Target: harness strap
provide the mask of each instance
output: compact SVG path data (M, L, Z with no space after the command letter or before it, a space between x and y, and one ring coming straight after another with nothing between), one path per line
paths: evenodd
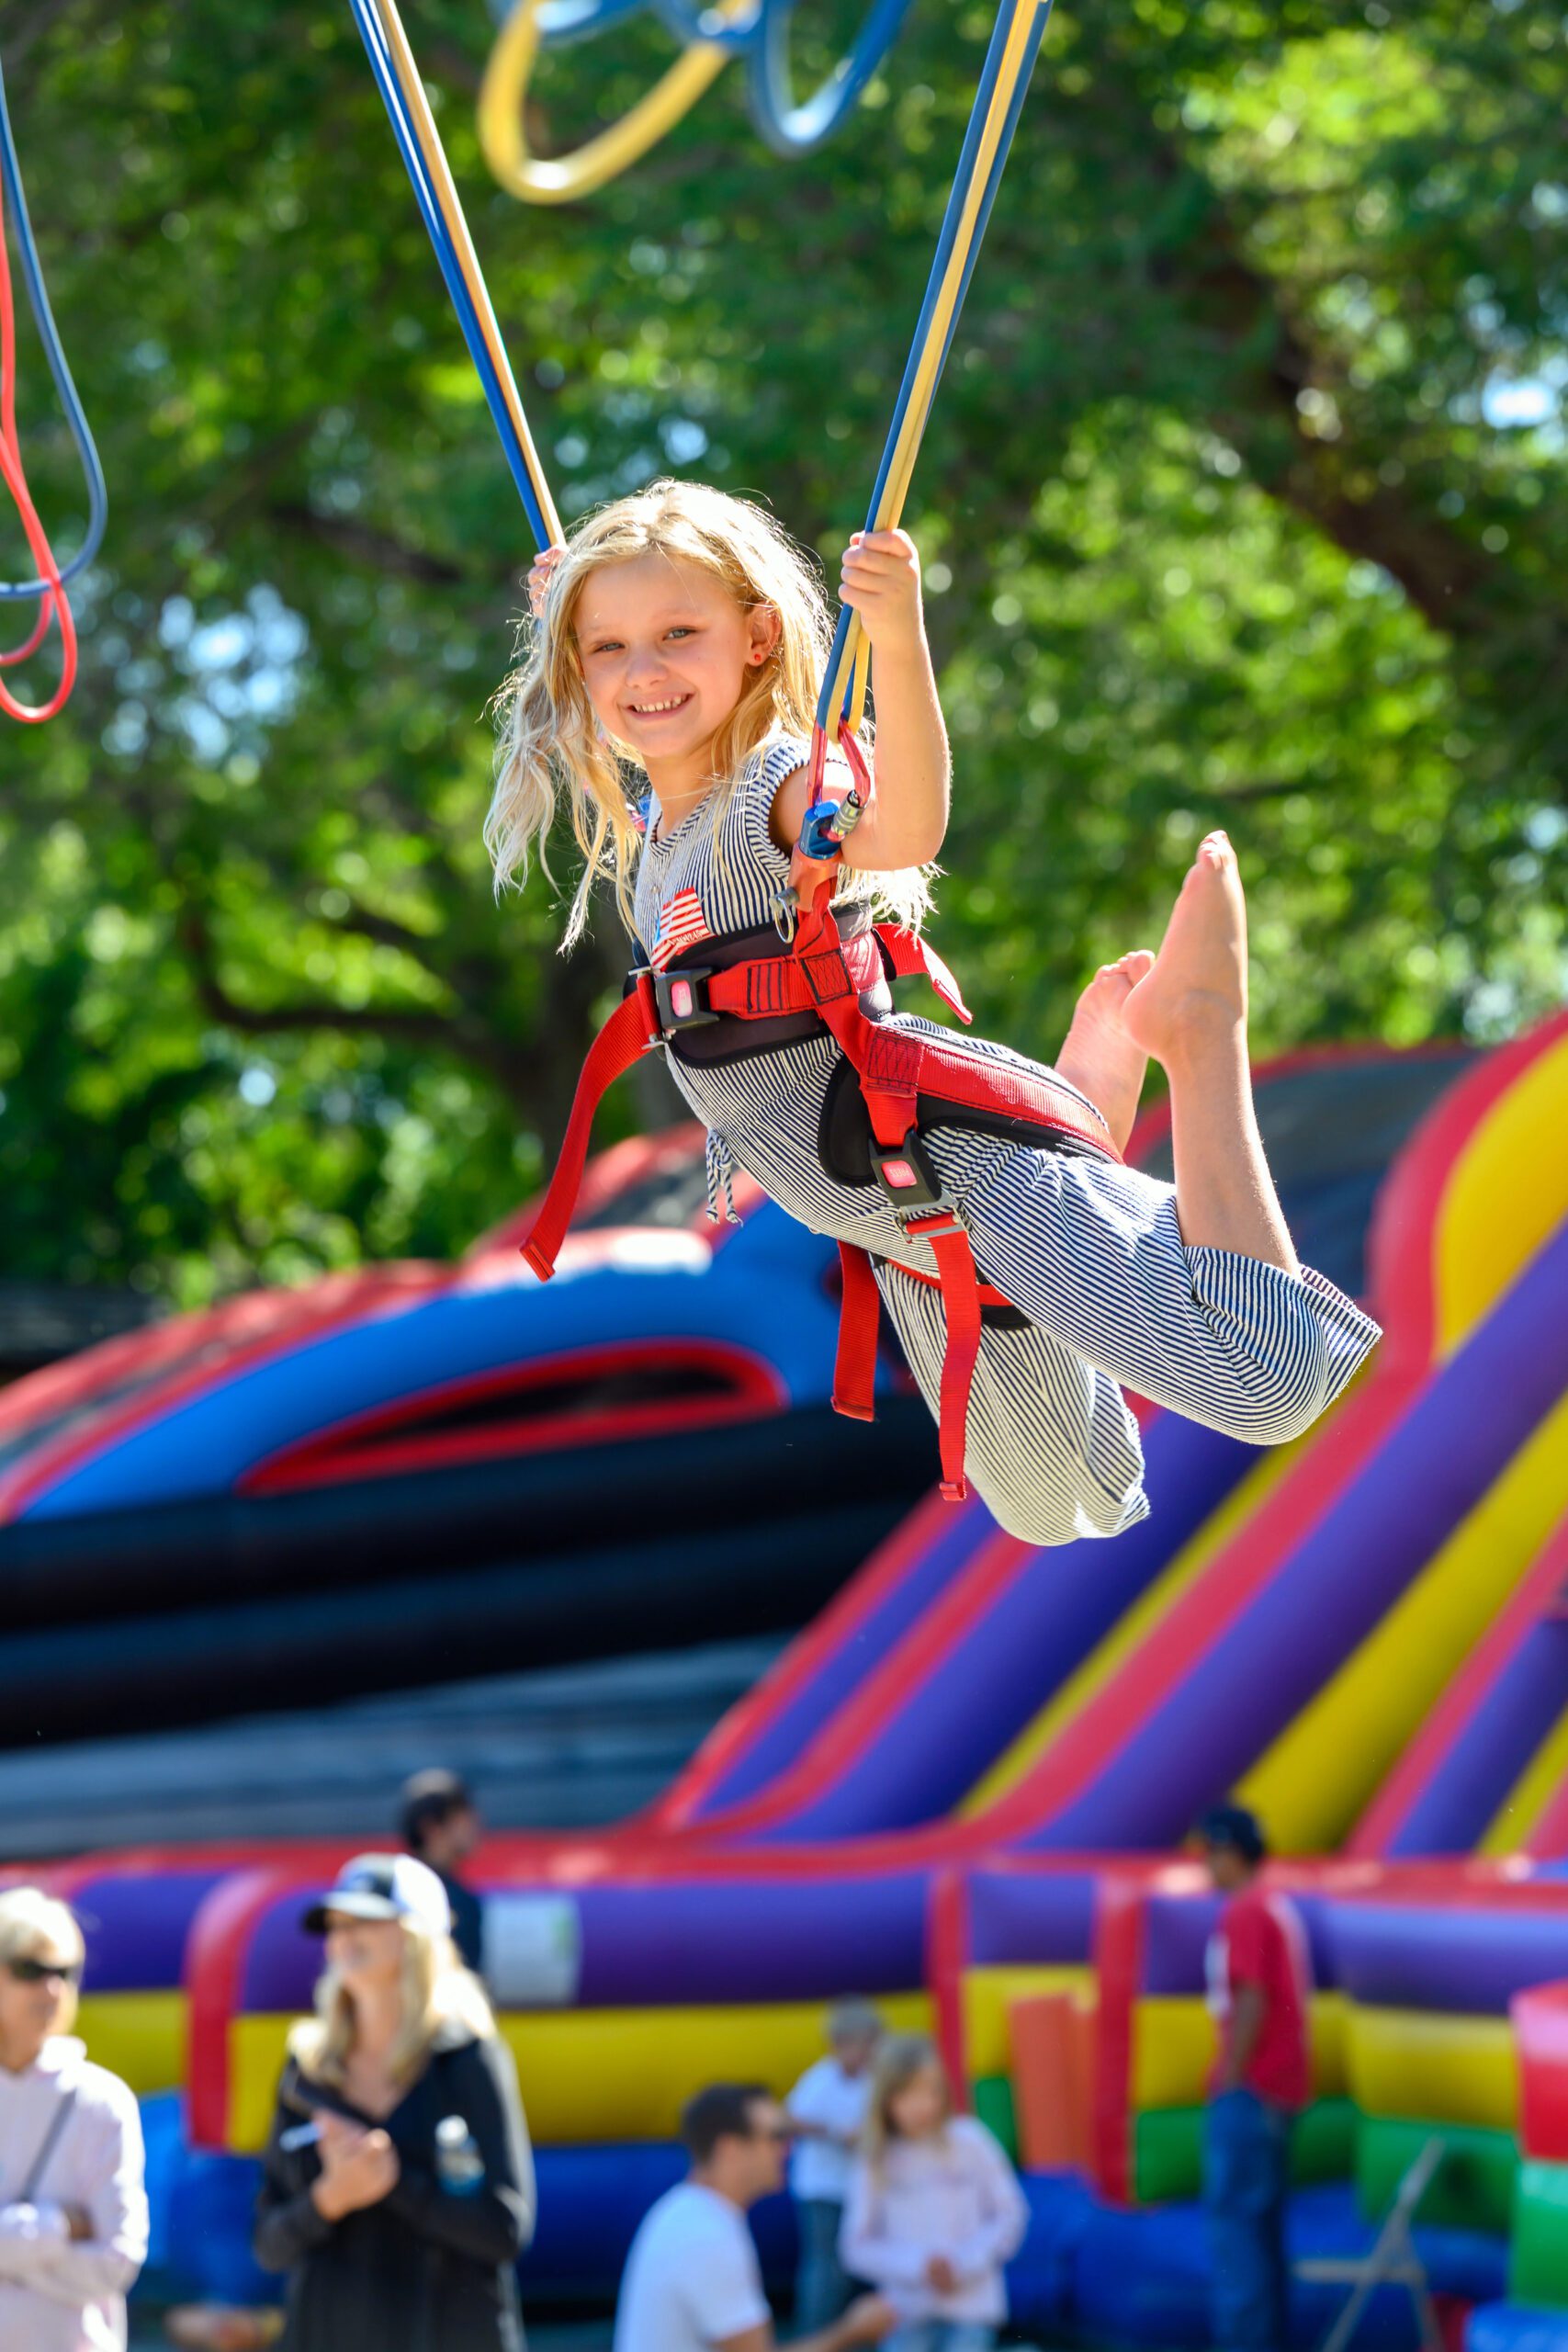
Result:
M942 1470L941 1491L944 1500L962 1502L967 1495L964 1464L968 1405L982 1337L980 1286L968 1233L956 1211L938 1209L928 1217L906 1218L905 1231L926 1241L934 1253L946 1327L939 1403L939 1442Z
M660 1034L659 1013L648 974L638 974L635 989L604 1023L590 1050L577 1085L560 1155L538 1214L521 1247L521 1254L542 1282L550 1279L581 1189L594 1114L608 1087L636 1063L649 1041Z
M842 1280L842 1295L832 1397L832 1408L842 1416L869 1423L874 1420L874 1375L880 1317L880 1299L870 1253L859 1246L840 1240L839 1246Z

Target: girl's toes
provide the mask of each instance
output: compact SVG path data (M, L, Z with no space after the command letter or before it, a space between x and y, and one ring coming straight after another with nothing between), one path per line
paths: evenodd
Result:
M1135 986L1153 969L1156 959L1154 953L1145 948L1128 952L1120 961L1119 969L1126 978L1130 986Z

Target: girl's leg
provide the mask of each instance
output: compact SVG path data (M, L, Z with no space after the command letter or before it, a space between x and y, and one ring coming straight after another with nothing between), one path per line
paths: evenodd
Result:
M1001 1527L1025 1544L1063 1544L1080 1537L1116 1535L1147 1514L1138 1430L1116 1383L1048 1332L1031 1325L1019 1329L987 1328L971 1394L965 1456L966 1475ZM902 1348L933 1418L938 1419L946 1323L939 1294L928 1286L884 1271L879 1283Z
M1177 899L1161 949L1151 970L1128 994L1122 1010L1122 1023L1134 1044L1161 1061L1169 1080L1178 1216L1186 1245L1229 1251L1296 1274L1300 1268L1266 1161L1254 1112L1247 1040L1247 988L1246 909L1235 854L1225 835L1217 831L1204 841Z
M1124 1150L1135 1119L1147 1064L1147 1052L1131 1037L1122 1017L1129 994L1150 973L1156 959L1148 950L1134 950L1114 964L1102 967L1080 997L1068 1033L1055 1064L1057 1072L1089 1099L1103 1115L1118 1151Z
M1033 1321L1102 1372L1156 1401L1252 1443L1278 1443L1303 1432L1343 1388L1375 1343L1378 1329L1331 1284L1299 1266L1263 1155L1252 1106L1246 1044L1246 913L1230 844L1216 835L1204 843L1179 899L1154 969L1127 992L1121 1017L1135 1046L1159 1054L1171 1076L1176 1190L1131 1170L1035 1150L1019 1150L965 1195L965 1217L981 1270Z

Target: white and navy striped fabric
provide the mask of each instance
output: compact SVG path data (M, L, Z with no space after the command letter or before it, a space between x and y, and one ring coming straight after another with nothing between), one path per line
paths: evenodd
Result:
M1147 1513L1139 1435L1119 1384L1245 1441L1268 1445L1301 1433L1346 1386L1379 1336L1377 1327L1330 1283L1309 1270L1299 1279L1247 1257L1183 1246L1171 1187L1131 1170L942 1127L927 1141L948 1192L960 1202L980 1269L1031 1321L1027 1329L987 1329L971 1401L966 1471L1001 1524L1034 1544L1117 1533ZM877 1188L841 1186L824 1170L816 1145L824 1098L840 1050L827 1035L716 1069L669 1064L679 1090L721 1145L780 1204L811 1229L861 1245L880 1258L934 1266L926 1245L908 1242ZM789 861L772 841L768 821L776 789L808 756L805 741L777 738L754 754L719 820L703 805L663 839L653 805L635 897L637 935L651 956L672 929L684 954L709 937L765 924ZM879 1284L924 1397L936 1414L944 1343L943 1312L936 1291L879 1268ZM1003 1046L976 1040L976 1049L1001 1060L1022 1060ZM899 1014L902 1028L938 1035L934 1023Z

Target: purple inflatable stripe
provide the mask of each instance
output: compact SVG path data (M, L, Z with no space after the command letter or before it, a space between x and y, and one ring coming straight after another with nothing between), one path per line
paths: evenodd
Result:
M926 1877L913 1872L892 1876L667 1883L589 1887L575 1894L581 1925L582 1964L578 2007L603 2007L829 1999L838 1995L915 1989L922 1983ZM298 2011L310 2006L322 1947L298 1926L307 1898L295 1895L270 1907L259 1920L246 1956L240 2003L245 2011Z
M323 1945L321 1937L307 1934L299 1922L310 1899L305 1892L296 1892L273 1903L258 1918L244 1957L238 2004L242 2013L301 2012L310 2008L315 1984L323 1966Z
M83 1987L88 1995L126 1991L177 1989L181 1984L186 1939L192 1919L203 1898L226 1873L215 1868L197 1871L108 1875L85 1881L69 1899L82 1927L87 1951Z
M792 1699L761 1730L714 1786L695 1815L702 1820L753 1796L795 1762L804 1747L858 1688L865 1677L968 1566L977 1548L996 1533L996 1521L978 1500L943 1514L932 1541L925 1546L875 1610L859 1621Z
M976 1965L1087 1963L1092 1955L1096 1881L1091 1874L1029 1874L978 1870L968 1880L969 1960Z
M1146 1588L1183 1542L1235 1485L1252 1450L1167 1413L1157 1418L1147 1435L1147 1468L1153 1515L1111 1546L1083 1544L1034 1552L988 1608L942 1655L821 1795L768 1827L769 1840L829 1839L896 1830L947 1815Z
M922 1983L927 1878L913 1871L895 1876L772 1880L584 1889L578 1897L582 1930L581 2006L603 2007L833 1998L835 1995L916 1988Z
M1222 1906L1217 1897L1154 1894L1146 1905L1142 1991L1152 1996L1186 1996L1203 1992L1205 1947L1218 1922ZM1334 1939L1334 1908L1326 1898L1307 1893L1289 1895L1303 1924L1311 1952L1314 1984L1322 1990L1338 1984Z
M1358 1476L1274 1569L1251 1604L1111 1753L1097 1779L1039 1831L1032 1843L1085 1850L1155 1846L1180 1839L1203 1806L1224 1793L1366 1638L1568 1387L1568 1226L1539 1254L1467 1345L1440 1371Z
M1533 1984L1568 1977L1568 1913L1355 1904L1336 1905L1332 1926L1341 1985L1359 2004L1459 2013L1505 2015L1512 1994Z
M1492 1683L1427 1781L1389 1845L1392 1855L1403 1856L1470 1851L1479 1840L1543 1738L1568 1704L1568 1623L1538 1619Z

